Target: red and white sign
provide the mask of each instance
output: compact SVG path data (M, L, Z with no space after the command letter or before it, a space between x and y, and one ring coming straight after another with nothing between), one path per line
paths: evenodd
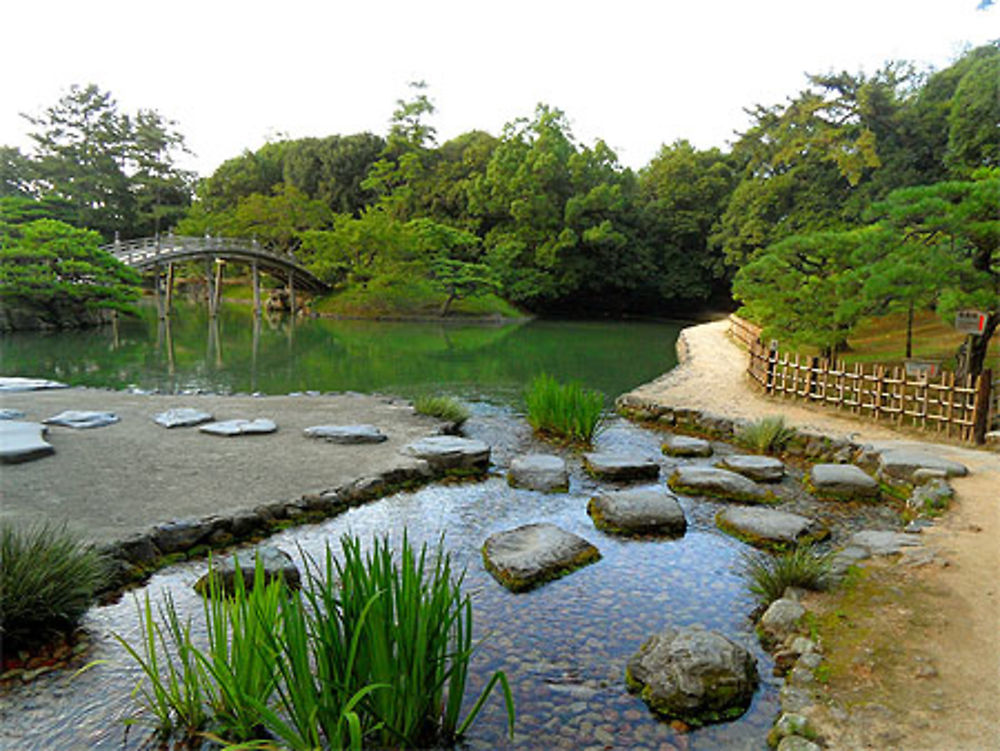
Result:
M975 310L964 310L956 312L955 325L956 330L960 333L981 335L984 331L986 326L987 316L985 313Z

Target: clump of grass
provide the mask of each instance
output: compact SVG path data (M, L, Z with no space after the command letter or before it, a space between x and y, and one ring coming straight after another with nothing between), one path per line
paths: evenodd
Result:
M529 423L538 434L571 443L588 445L596 434L603 419L604 409L604 396L600 391L588 390L576 383L561 384L548 374L541 374L530 383L525 396Z
M787 588L792 587L815 590L825 589L828 584L832 562L832 553L818 554L810 546L802 545L790 551L772 555L760 552L751 553L744 556L742 565L741 574L748 584L750 591L756 595L761 605L765 607L774 601L781 598Z
M782 451L795 435L795 429L786 426L782 416L772 416L762 418L739 428L735 433L734 440L739 446L761 453L776 453Z
M11 652L40 645L75 628L84 613L94 600L95 593L105 581L106 568L99 554L62 526L47 523L18 529L6 521L0 527L0 652Z
M143 640L137 648L118 638L143 669L148 686L141 684L136 691L161 740L193 741L200 736L256 748L271 747L275 741L294 750L373 747L421 748L455 740L469 727L498 683L504 692L511 734L514 720L513 701L505 675L497 670L465 718L459 718L473 646L471 602L461 591L462 573L454 577L449 557L440 546L430 555L426 545L416 552L404 536L401 552L393 551L387 539L375 540L370 554L364 555L358 538L343 537L344 560L335 560L328 547L324 569L309 561L301 596L288 591L281 579L268 583L258 560L253 587L247 591L239 575L231 598L211 582L204 608L210 639L206 651L192 643L190 622L182 623L169 596L155 620L148 598L140 612Z
M434 417L459 424L463 423L470 415L468 409L456 399L450 396L441 396L423 395L416 398L414 402L414 408L417 413Z

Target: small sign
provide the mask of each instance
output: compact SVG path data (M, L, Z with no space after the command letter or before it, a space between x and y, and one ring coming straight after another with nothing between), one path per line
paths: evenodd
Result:
M987 315L977 310L963 310L956 313L955 324L956 330L960 333L980 335L984 332L986 325Z
M937 377L941 373L940 362L923 360L907 360L905 363L905 372L907 376L915 377L925 379Z

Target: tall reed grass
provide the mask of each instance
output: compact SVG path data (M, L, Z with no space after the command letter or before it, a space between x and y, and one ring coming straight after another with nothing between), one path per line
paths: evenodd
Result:
M602 392L585 389L578 383L561 384L548 374L541 374L530 383L525 395L529 423L540 435L571 443L589 445L599 429L603 418L604 398Z
M741 574L761 606L765 606L782 597L786 589L793 587L815 590L822 590L829 584L832 561L832 553L817 554L809 545L800 545L791 551L772 555L767 553L757 552L745 555L742 562Z
M786 427L783 416L771 416L758 419L737 429L734 438L734 442L743 447L761 453L775 453L783 451L796 432L794 428Z
M252 589L246 590L239 575L231 598L211 585L203 608L209 635L207 650L193 644L190 622L182 623L168 596L155 619L148 598L139 613L143 626L143 644L135 647L118 637L145 674L135 694L161 739L209 737L260 749L274 743L295 750L378 747L419 748L456 741L474 720L497 685L503 692L511 734L514 720L513 698L503 672L495 673L466 716L460 717L472 651L472 605L440 544L432 554L425 545L414 551L405 534L397 554L386 539L375 539L367 554L356 537L342 538L343 558L337 560L328 547L323 565L307 561L305 583L300 593L289 592L280 580L267 584L258 560Z

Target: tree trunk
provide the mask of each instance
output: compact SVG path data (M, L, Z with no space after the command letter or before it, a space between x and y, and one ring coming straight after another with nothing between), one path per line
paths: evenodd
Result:
M446 317L448 314L451 306L457 297L456 293L452 291L444 302L440 311L440 317Z
M914 319L914 303L911 301L908 308L906 338L906 346L905 357L908 359L912 358L913 321Z
M979 335L972 334L968 335L959 352L956 373L958 377L963 378L970 375L974 377L980 374L984 369L990 341L1000 322L1000 311L992 311L988 314L983 334Z

